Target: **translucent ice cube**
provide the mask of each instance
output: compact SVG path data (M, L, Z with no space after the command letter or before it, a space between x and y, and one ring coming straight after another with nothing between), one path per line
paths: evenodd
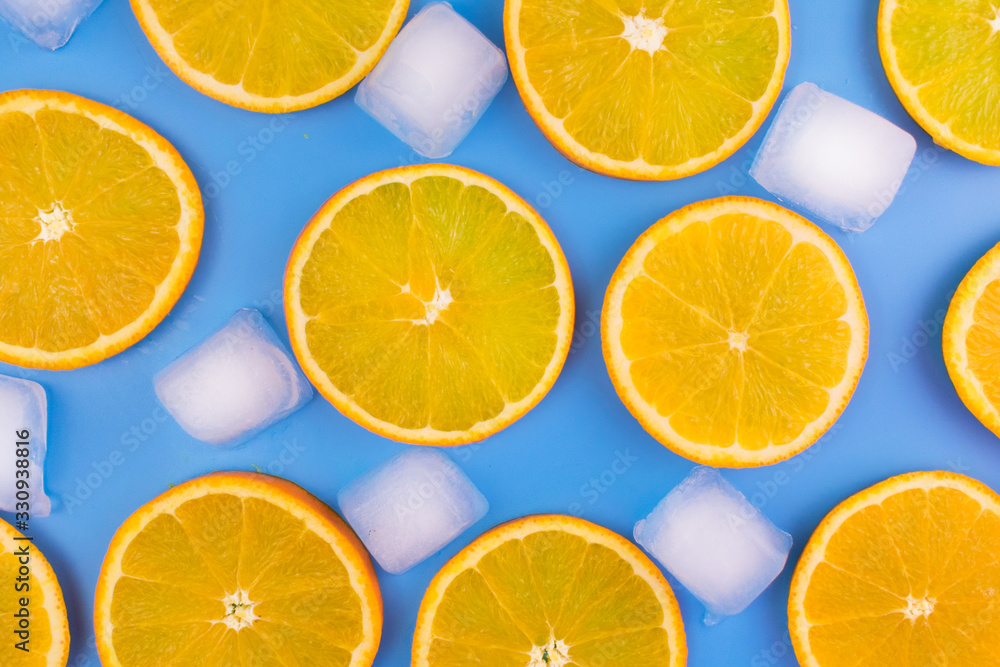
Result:
M763 514L713 468L698 467L660 502L647 517L636 524L634 534L636 540L707 607L706 624L713 625L724 617L740 613L768 587L784 568L792 543L791 536L775 527Z
M434 159L446 157L461 143L488 107L507 79L508 72L505 54L445 2L435 2L428 5L404 26L377 65L358 88L355 99L357 104L377 121L423 156Z
M847 231L865 231L888 208L899 190L916 152L916 142L910 134L874 113L808 83L803 83L792 90L781 105L751 168L751 176L771 193Z
M85 19L101 4L102 0L0 0L0 16L41 47L52 50L62 47L69 39L78 25Z
M426 447L411 447L353 481L338 493L338 502L342 513L378 563L389 573L398 574L406 571L439 551L488 512L488 502L458 466L445 453Z
M24 511L24 506L18 506L19 502L27 502L29 518L49 516L51 510L51 502L44 490L44 480L43 476L47 442L47 404L45 390L37 383L12 377L0 376L0 510L13 513ZM17 464L27 452L28 465L26 469ZM26 480L28 488L19 488L18 480ZM27 476L19 473L27 470Z
M197 439L213 444L234 446L247 440L265 428L298 410L313 397L312 387L259 312L251 309L244 309L237 312L223 328L165 368L155 378L155 390L159 399L184 430Z

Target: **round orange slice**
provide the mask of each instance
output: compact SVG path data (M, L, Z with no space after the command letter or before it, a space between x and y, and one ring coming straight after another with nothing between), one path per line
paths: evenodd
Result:
M122 112L84 98L62 92L22 90L0 94L0 276L0 360L23 366L51 369L70 369L92 364L120 352L145 336L164 318L182 294L196 266L202 237L204 217L199 189L189 169L173 147L153 130Z
M916 472L891 478L843 501L825 518L807 544L793 576L788 612L791 637L799 663L805 667L840 667L848 665L996 665L1000 659L1000 616L997 611L997 593L1000 589L1000 496L980 482L961 475L945 472Z
M0 579L6 583L0 589L0 627L4 640L0 645L0 664L9 667L66 667L69 655L70 636L66 609L61 589L51 566L32 540L28 539L5 521L0 520Z
M250 0L221 0L204 3L169 0L131 0L131 5L141 27L162 59L180 78L199 91L224 103L255 111L282 113L312 107L337 97L359 82L376 64L399 29L407 13L409 0L284 0L279 4Z
M360 541L335 512L298 486L281 479L255 473L225 472L201 477L172 488L136 511L116 532L103 564L97 588L94 619L100 660L105 667L194 664L216 667L236 665L313 665L317 667L370 667L379 645L382 622L382 601L374 569Z
M588 169L612 176L644 180L668 180L696 174L717 164L738 150L761 125L779 95L790 54L790 21L787 0L655 0L640 2L633 0L505 0L505 34L512 75L528 111L545 136L567 158Z
M752 198L734 197L700 202L674 212L651 227L632 246L614 274L606 294L602 322L603 352L614 386L628 409L655 438L680 455L706 465L736 467L759 466L787 459L813 444L842 413L855 389L868 354L868 320L862 296L849 261L834 241L811 222L777 205Z
M414 444L457 445L481 440L514 422L536 405L553 385L565 361L572 336L574 301L569 269L558 242L542 218L515 193L489 177L461 167L431 164L378 172L349 185L329 199L301 233L287 265L285 284L285 307L291 343L302 368L319 391L343 413L375 433Z
M486 665L556 667L619 665L678 667L686 664L687 648L681 615L672 591L660 571L632 543L610 530L578 518L560 515L540 515L514 520L487 532L448 562L432 581L421 603L413 642L412 667L452 667L456 665Z
M972 413L996 435L1000 437L1000 325L1000 245L996 245L976 263L960 284L953 297L943 326L942 339L944 357L949 374L961 399Z

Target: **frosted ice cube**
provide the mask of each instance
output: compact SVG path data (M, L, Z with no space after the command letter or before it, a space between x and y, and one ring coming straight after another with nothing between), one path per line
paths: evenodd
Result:
M244 309L237 312L224 327L161 371L154 380L156 394L165 407L185 431L197 439L213 444L234 446L247 440L265 428L295 412L313 397L313 388L259 312L251 309Z
M874 113L808 83L803 83L792 90L781 105L751 168L750 175L762 186L773 194L847 231L865 231L888 208L901 186L916 152L916 142L910 134Z
M768 587L784 568L792 543L791 536L777 528L714 468L698 467L663 499L646 518L635 524L634 535L636 540L707 607L706 624L713 625L724 617L740 613Z
M47 404L45 390L35 382L0 375L0 510L13 513L25 510L16 503L27 502L29 518L49 516L51 510L51 502L44 490L44 465L47 443ZM25 452L19 450L27 449L27 478L17 472L24 469L17 462ZM28 489L18 488L18 479L27 481ZM27 447L18 443L28 442ZM26 490L28 499L23 498ZM23 493L19 499L18 492Z
M342 514L358 535L376 561L389 573L400 574L438 552L488 512L488 502L459 467L445 453L426 447L411 447L354 480L339 492L338 501Z
M366 112L421 155L435 159L449 156L467 135L488 107L507 79L508 71L505 54L445 2L435 2L426 6L403 27L380 61L358 88L355 101Z
M0 0L0 16L41 47L52 50L62 47L69 39L78 25L85 19L101 4L102 0Z

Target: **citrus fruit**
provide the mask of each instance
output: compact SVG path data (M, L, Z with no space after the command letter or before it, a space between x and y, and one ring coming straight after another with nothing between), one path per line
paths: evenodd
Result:
M996 245L977 262L962 281L952 298L942 331L942 346L947 369L959 395L970 411L989 429L1000 437L1000 325L1000 245Z
M130 0L140 26L162 59L181 79L204 94L228 104L250 110L277 113L309 108L337 97L359 82L374 66L402 25L410 0L368 0L361 2L318 0L286 0L279 4L253 0L217 0L209 2L162 0Z
M879 11L878 32L880 54L888 79L906 110L939 144L968 158L985 164L1000 165L1000 52L1000 4L994 0L882 0Z
M850 264L838 246L815 225L778 205L750 198L734 197L699 202L672 213L645 232L628 252L614 274L606 294L602 322L604 354L613 384L626 406L648 432L678 454L707 465L737 467L765 465L789 458L815 442L841 414L855 389L867 356L868 322L862 296Z
M535 211L505 186L475 171L448 165L424 165L389 170L365 177L335 194L315 215L296 242L285 273L285 305L291 345L304 371L319 391L343 413L379 435L417 444L456 445L480 440L512 423L533 407L554 384L568 353L574 313L573 291L568 266L553 233Z
M299 487L282 479L254 473L226 472L200 477L172 488L136 511L115 534L101 569L95 601L95 626L99 656L104 667L136 667L161 664L217 666L244 665L313 665L317 667L352 667L372 665L379 643L382 621L381 595L371 562L360 541L335 512Z
M686 664L686 641L680 612L670 587L658 569L629 541L605 528L572 516L544 515L517 519L486 532L447 563L431 582L420 606L413 644L412 667L450 667L474 664L492 667L638 665L676 667Z
M70 637L66 610L61 589L50 565L35 545L5 521L0 520L0 579L5 583L0 594L0 629L5 639L0 646L0 664L11 667L65 667L69 654ZM27 628L23 627L22 620L27 613ZM24 631L27 636L16 634ZM23 649L18 647L23 642Z
M978 481L949 472L917 472L891 478L845 500L825 518L807 544L793 576L788 611L790 632L796 654L802 667L838 667L846 665L996 665L1000 659L1000 620L996 598L1000 585L1000 497Z
M787 0L718 0L708 3L692 0L506 0L505 33L512 74L528 112L551 143L569 159L586 168L612 176L645 180L675 179L704 171L736 152L760 126L780 93L790 53L790 26Z
M23 90L0 94L0 276L0 360L17 365L51 369L68 369L95 363L127 348L151 331L176 303L194 271L200 248L204 218L200 194L189 169L168 141L128 115L87 99L60 92Z

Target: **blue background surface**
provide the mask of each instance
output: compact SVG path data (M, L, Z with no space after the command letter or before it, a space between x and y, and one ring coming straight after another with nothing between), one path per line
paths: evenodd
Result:
M49 393L48 491L61 504L49 518L34 520L31 531L54 566L66 595L73 639L70 665L96 665L91 612L99 566L115 530L133 510L174 484L214 470L259 468L289 478L332 504L339 487L403 447L359 428L319 396L298 413L235 450L221 451L194 441L159 410L150 381L154 373L227 320L238 307L257 307L285 339L280 290L284 265L295 237L320 204L341 187L376 170L422 160L353 105L353 91L325 105L278 119L225 106L193 90L168 71L151 48L125 0L107 0L60 52L43 52L0 23L0 89L45 88L65 90L119 107L163 133L188 161L205 194L206 226L202 258L189 288L170 316L142 343L96 366L69 372L36 372L0 364L1 373L38 380ZM871 321L870 357L854 398L838 423L815 447L788 462L757 470L728 471L724 474L796 540L788 569L744 614L706 629L699 603L671 579L685 618L691 666L795 665L786 628L786 602L792 565L818 522L841 499L889 476L912 470L943 469L967 473L1000 490L1000 442L965 409L951 385L941 356L939 328L951 294L971 265L1000 239L1000 171L937 148L901 107L883 74L876 43L877 0L791 1L793 42L785 89L807 80L873 110L914 134L919 141L917 168L888 212L861 237L832 232L858 273ZM379 573L386 610L378 666L409 665L409 647L422 592L441 565L482 531L504 521L538 511L574 513L630 536L633 524L694 467L648 436L617 399L602 360L598 323L605 286L628 246L653 222L683 205L728 193L772 198L745 175L763 130L730 159L705 173L679 181L652 184L621 181L579 170L552 148L531 121L510 81L482 120L450 160L498 178L536 206L558 236L574 274L578 309L575 341L563 373L546 399L526 417L486 442L454 451L455 458L492 503L488 516L450 546L402 577ZM497 43L502 45L502 0L455 0L455 7ZM633 462L621 475L611 469L619 453ZM264 150L253 149L249 138L258 137Z

